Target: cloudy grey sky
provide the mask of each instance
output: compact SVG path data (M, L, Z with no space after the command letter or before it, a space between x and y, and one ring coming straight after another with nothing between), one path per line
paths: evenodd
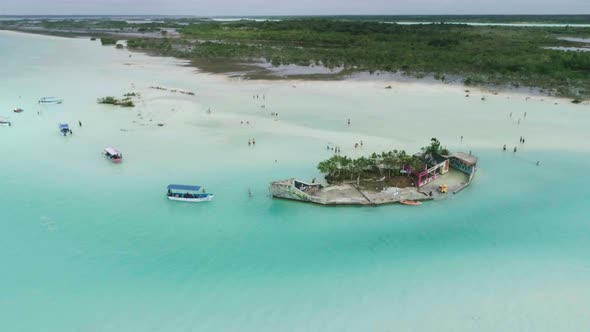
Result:
M332 14L489 14L590 14L590 0L414 0L0 0L0 15L45 14L63 15L68 14L149 14L215 16L234 15L302 15L313 14L317 15Z

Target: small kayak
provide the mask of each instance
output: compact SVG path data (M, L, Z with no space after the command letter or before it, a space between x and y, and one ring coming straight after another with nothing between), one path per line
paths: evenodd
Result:
M13 112L18 113L20 113L24 111L22 108L17 108L13 110Z
M423 203L419 201L403 200L399 202L402 204L407 205L420 205Z

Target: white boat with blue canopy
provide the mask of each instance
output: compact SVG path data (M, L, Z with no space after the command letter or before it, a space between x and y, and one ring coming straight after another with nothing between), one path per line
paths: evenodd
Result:
M69 132L70 131L69 126L67 123L60 123L59 126L59 131L63 134L61 135L66 136Z
M198 202L211 201L215 195L209 193L205 193L205 190L201 186L187 185L172 184L167 186L167 190L168 188L167 196L169 200L189 202Z
M54 97L43 97L39 99L38 103L41 104L61 104L63 101L61 99Z

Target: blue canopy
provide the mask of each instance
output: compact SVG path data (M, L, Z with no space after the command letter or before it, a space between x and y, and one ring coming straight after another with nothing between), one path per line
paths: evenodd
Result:
M59 127L61 129L69 129L69 128L68 124L61 124L60 122Z
M169 185L168 185L167 189L171 190L175 190L194 191L199 191L201 188L201 186L180 185L176 184L171 184Z

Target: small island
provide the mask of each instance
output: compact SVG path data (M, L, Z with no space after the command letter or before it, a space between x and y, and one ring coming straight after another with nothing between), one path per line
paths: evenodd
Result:
M315 179L309 183L292 178L286 180L274 181L269 185L273 197L309 202L324 205L379 205L410 201L414 202L437 199L443 199L450 193L454 194L462 190L470 184L476 170L477 158L470 153L457 152L453 153L443 147L438 139L432 137L430 145L422 148L420 152L410 156L403 150L396 150L354 159L337 154L318 164L318 170L325 175L327 185L315 183Z
M139 95L132 93L127 93L129 94L125 94L123 99L118 99L114 97L110 96L102 97L104 98L100 98L96 101L100 104L106 104L124 107L135 107L135 105L131 99L131 97L135 97Z

